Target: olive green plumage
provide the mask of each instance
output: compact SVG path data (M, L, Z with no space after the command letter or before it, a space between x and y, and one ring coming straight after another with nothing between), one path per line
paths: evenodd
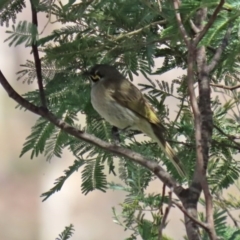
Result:
M128 128L135 130L139 130L146 134L158 143L168 156L181 176L185 175L181 164L174 151L164 137L165 129L153 108L138 88L125 78L115 67L103 64L93 66L88 73L90 76L92 81L91 100L93 106L97 112L111 124L121 129Z

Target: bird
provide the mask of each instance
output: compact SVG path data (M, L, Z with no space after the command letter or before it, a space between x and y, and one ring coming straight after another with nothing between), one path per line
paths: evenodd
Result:
M119 72L116 67L106 64L96 64L87 71L87 75L89 75L91 80L91 102L93 107L98 113L103 118L112 125L120 129L128 129L140 131L150 137L152 140L157 142L160 147L166 154L178 172L180 176L185 176L185 173L180 161L175 152L168 142L166 141L164 137L166 130L149 101L147 100L139 89Z

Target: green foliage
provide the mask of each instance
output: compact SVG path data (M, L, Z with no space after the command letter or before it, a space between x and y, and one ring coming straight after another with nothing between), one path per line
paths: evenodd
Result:
M74 229L74 227L71 223L69 226L65 227L64 231L60 234L58 235L60 236L55 239L57 240L64 240L71 239L69 238L73 235Z
M1 0L0 3L0 23L1 27L5 22L6 26L9 26L9 20L11 20L15 23L17 16L17 14L23 10L26 6L25 4L25 0Z
M15 26L14 24L12 27L12 31L5 31L11 35L4 41L8 41L11 40L9 44L10 48L15 42L15 46L20 45L25 42L26 42L25 45L26 47L36 43L37 37L37 30L36 26L31 23L29 23L26 21L20 21L16 27Z
M132 232L131 236L126 239L133 240L138 239L139 235L143 239L158 240L159 226L162 220L162 216L159 213L159 205L162 200L165 204L168 200L167 198L162 199L157 195L150 194L146 194L142 191L143 192L133 193L131 187L127 187L127 188L117 184L112 183L108 186L112 189L121 190L125 190L128 194L125 202L121 205L122 209L122 213L120 214L117 213L115 208L112 208L113 212L113 218L115 223L121 226L126 230L131 230ZM166 236L164 234L162 239L167 240L171 240ZM151 218L147 217L146 215L150 210Z
M58 191L60 191L63 185L68 178L76 171L85 164L85 161L81 159L77 160L76 159L71 167L70 165L68 169L64 171L65 175L60 177L57 179L56 180L54 184L56 185L48 191L42 194L41 197L43 197L43 201L44 201L48 198L53 194Z
M226 239L231 240L240 240L240 229L236 228L229 227L225 230L227 231L225 232L223 237Z
M28 47L35 42L43 54L41 61L44 88L48 107L52 112L70 125L92 134L108 142L112 141L111 126L100 117L90 105L90 83L82 73L97 63L107 63L116 66L130 81L140 74L149 81L139 86L158 114L166 130L166 138L174 148L186 169L186 179L182 179L163 152L148 139L140 142L135 139L138 133L126 131L120 133L120 145L138 152L154 161L161 163L178 182L189 185L194 172L196 157L196 149L193 114L190 106L186 75L184 74L168 83L162 74L178 68L186 71L188 51L181 37L171 1L120 0L112 1L103 0L97 1L68 1L65 5L60 1L43 0L35 3L37 11L49 15L49 24L55 19L62 24L62 28L53 30L49 35L38 34L38 29L28 20L14 24L6 40L11 47L23 44ZM98 148L69 136L40 117L32 128L32 132L27 138L20 156L31 151L31 159L44 153L48 161L53 157L61 157L63 149L68 149L76 159L63 175L56 180L53 188L42 194L43 200L60 190L67 179L82 167L82 192L86 194L94 190L106 191L108 187L126 192L126 199L121 205L121 215L113 209L114 221L133 234L127 239L157 239L162 216L159 212L159 203L168 204L168 198L159 194L146 194L147 187L157 177L144 168L122 157L117 157ZM240 111L239 100L240 94L238 89L223 89L218 86L222 84L231 87L239 84L240 61L239 54L240 49L239 32L240 21L239 2L228 0L200 44L207 49L207 62L211 61L225 34L228 26L232 24L232 32L229 44L224 51L217 68L211 73L212 104L214 127L209 156L208 177L210 190L213 195L216 207L214 216L217 233L227 239L238 239L239 230L228 228L226 222L227 209L239 209L239 199L230 196L226 198L222 197L222 191L235 184L239 177L240 167L236 155L240 149L239 138L240 134L239 119ZM179 11L188 34L193 38L193 33L190 21L201 7L208 7L208 20L220 1L207 1L183 0ZM0 20L6 23L25 7L25 1L9 1L5 0L0 3ZM18 74L18 79L30 84L36 81L36 73L35 64L28 59ZM38 89L22 95L29 101L39 106L41 106ZM105 169L111 174L119 174L121 183L109 183ZM85 127L80 126L78 121L80 114L85 117ZM176 104L176 110L169 109L168 106L173 100ZM156 58L162 58L162 66L156 64ZM119 165L115 167L115 159L119 160ZM206 233L202 233L203 239L207 239ZM146 217L146 212L150 212L151 217ZM204 221L206 217L202 214L200 218ZM69 232L73 231L70 224ZM61 239L66 239L62 234ZM221 194L222 199L218 199Z

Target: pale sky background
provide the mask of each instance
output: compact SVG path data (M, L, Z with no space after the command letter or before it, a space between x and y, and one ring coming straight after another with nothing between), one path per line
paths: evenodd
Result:
M61 191L53 195L44 204L41 200L40 195L52 187L56 178L62 176L65 169L74 162L74 158L69 152L65 151L61 159L57 158L52 159L51 163L46 162L44 156L40 156L32 160L30 158L30 154L25 154L21 159L19 157L25 138L29 135L31 128L38 117L32 113L23 111L15 108L16 103L8 97L6 93L0 86L0 188L1 195L0 200L0 240L54 240L63 229L71 223L74 225L75 232L71 240L95 240L99 239L110 240L121 240L130 235L125 232L123 228L113 223L111 207L115 207L120 211L119 205L124 199L124 193L117 191L108 191L106 194L99 191L94 191L86 196L81 193L81 172L77 172L66 182ZM8 47L8 43L2 42L8 37L5 33L7 27L0 27L0 68L5 76L18 93L23 93L35 88L37 86L24 84L20 81L16 82L16 72L20 70L19 65L25 63L26 59L33 59L29 49L25 50L24 46L12 47ZM181 240L184 233L184 226L180 220L184 217L176 208L172 208L170 213L168 226L163 232L176 240ZM149 186L147 191L153 193L159 193L162 189L162 184L158 181L156 181ZM169 80L173 79L182 73L179 69L164 75L159 80ZM22 20L31 21L31 15L28 7L23 13L19 14L17 21ZM39 29L41 30L46 23L46 19L44 15L39 15ZM171 114L175 114L174 111L176 102L169 102ZM47 34L52 31L51 27L56 28L56 24L53 26L49 26L45 32ZM117 178L111 180L117 180Z

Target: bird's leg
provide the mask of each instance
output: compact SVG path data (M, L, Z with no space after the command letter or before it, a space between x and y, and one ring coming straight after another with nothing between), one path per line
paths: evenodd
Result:
M112 137L115 144L119 144L121 142L120 135L121 132L124 132L130 128L130 126L126 127L122 129L120 129L115 126L113 126L112 129Z
M113 142L116 144L119 144L120 142L120 138L119 129L117 127L113 126L112 129L111 133L112 135Z
M122 129L116 128L118 127L113 126L112 129L112 136L114 143L119 144L121 142L120 135L123 131L125 133L126 131L132 129L130 128L132 127L128 126ZM137 130L132 130L127 134L126 135L126 136L132 138L130 137L134 137L134 135L139 134L143 133L142 132Z

